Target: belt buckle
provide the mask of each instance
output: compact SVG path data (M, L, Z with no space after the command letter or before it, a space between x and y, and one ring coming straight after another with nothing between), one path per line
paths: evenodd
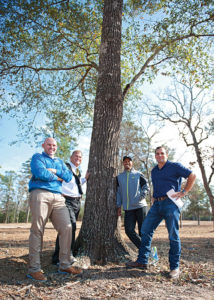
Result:
M157 200L158 201L162 201L166 199L168 197L164 196L160 196L162 197L158 197Z

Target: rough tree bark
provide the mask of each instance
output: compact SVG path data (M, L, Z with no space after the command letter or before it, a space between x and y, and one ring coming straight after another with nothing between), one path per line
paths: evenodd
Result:
M92 264L104 264L110 261L117 261L121 255L127 253L128 249L122 240L120 235L120 231L117 225L117 217L115 197L116 184L115 179L118 161L118 142L123 109L123 97L121 87L120 60L121 44L122 10L123 0L104 0L104 6L102 32L99 63L98 81L95 102L93 127L89 159L89 168L90 176L86 195L85 212L81 229L76 244L76 251L80 254L89 257Z

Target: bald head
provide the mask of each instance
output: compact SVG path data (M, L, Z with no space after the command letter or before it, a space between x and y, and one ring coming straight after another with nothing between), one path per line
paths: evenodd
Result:
M52 158L54 158L54 156L57 150L57 143L55 139L50 137L48 139L47 137L42 145L43 148L45 153Z

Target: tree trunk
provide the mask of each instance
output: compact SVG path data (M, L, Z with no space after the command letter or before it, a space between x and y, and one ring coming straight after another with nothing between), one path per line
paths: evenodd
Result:
M198 221L198 226L200 226L200 212L198 211L197 219Z
M30 222L29 221L30 212L30 208L28 204L27 208L26 219L26 223Z
M8 196L7 197L7 198L5 206L5 219L4 223L9 223L9 204L10 200Z
M89 168L90 176L86 195L85 210L81 229L76 244L76 250L79 254L89 256L91 264L104 264L108 262L118 261L119 257L127 253L128 249L121 239L119 227L117 224L117 213L115 196L116 186L116 182L115 177L117 173L118 159L118 141L123 108L123 99L121 87L120 61L121 41L122 13L123 0L105 0L104 5L102 33L99 62L99 66L98 79L94 111L94 118L89 160Z

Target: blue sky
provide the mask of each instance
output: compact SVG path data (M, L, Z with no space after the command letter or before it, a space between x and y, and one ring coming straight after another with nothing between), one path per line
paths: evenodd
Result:
M29 147L31 146L27 143L19 143L11 146L10 143L15 140L18 133L16 121L14 119L10 119L6 116L1 119L0 120L0 164L1 168L0 170L1 172L12 170L17 171L20 167L21 169L21 164L30 158L35 151L35 148Z

